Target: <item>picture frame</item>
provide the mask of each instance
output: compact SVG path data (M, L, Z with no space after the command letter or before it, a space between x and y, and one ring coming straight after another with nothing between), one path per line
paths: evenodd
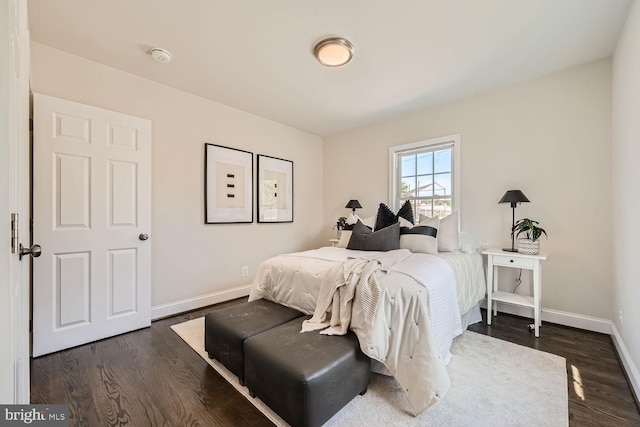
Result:
M237 223L253 223L253 153L242 150L209 143L205 143L204 205L205 209L204 217L206 224Z
M265 155L257 155L257 189L258 223L274 223L293 222L293 161L278 158Z

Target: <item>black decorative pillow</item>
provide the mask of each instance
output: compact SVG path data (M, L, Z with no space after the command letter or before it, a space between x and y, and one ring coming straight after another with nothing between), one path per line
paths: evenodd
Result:
M389 226L397 222L398 221L396 216L386 204L380 203L376 219L376 222L374 230L379 230Z
M410 222L412 225L416 223L414 218L412 206L409 200L407 200L399 210L396 216L399 218L403 218Z
M354 227L347 248L348 249L368 251L388 251L400 248L400 226L397 222L380 230L373 231L359 220Z
M375 230L379 230L383 228L387 227L399 221L399 218L403 218L408 221L412 226L415 222L412 207L410 201L407 200L400 209L397 214L394 214L388 206L384 203L380 203L376 220Z

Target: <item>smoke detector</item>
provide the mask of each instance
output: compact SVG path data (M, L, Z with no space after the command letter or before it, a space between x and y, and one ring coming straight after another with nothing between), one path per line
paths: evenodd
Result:
M158 62L162 63L166 63L170 62L171 58L171 53L165 49L161 48L152 48L151 51L151 56Z

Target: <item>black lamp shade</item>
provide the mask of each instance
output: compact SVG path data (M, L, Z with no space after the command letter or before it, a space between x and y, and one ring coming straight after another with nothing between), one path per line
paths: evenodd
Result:
M510 203L512 207L515 207L517 203L524 202L531 202L520 190L508 190L503 196L498 203Z
M358 200L349 200L349 201L345 207L346 208L350 208L355 211L355 209L360 208L362 208Z

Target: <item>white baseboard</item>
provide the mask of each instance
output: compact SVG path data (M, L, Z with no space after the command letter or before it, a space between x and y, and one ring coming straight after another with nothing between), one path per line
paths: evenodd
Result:
M607 334L611 334L612 330L612 324L611 320L599 318L551 309L546 309L542 308L542 320L563 325L587 330Z
M631 383L631 385L635 393L636 399L640 399L640 372L632 359L624 342L614 323L612 326L612 335L613 341L628 377Z
M222 291L212 293L175 302L152 307L151 310L151 316L152 320L166 317L187 311L196 309L249 295L251 288L251 284Z
M611 320L599 318L551 309L542 308L541 312L542 320L545 321L562 325L607 334L612 334L612 324ZM529 308L515 306L507 304L498 303L498 311L524 317L529 317L533 318L533 310ZM480 305L486 308L486 300Z

